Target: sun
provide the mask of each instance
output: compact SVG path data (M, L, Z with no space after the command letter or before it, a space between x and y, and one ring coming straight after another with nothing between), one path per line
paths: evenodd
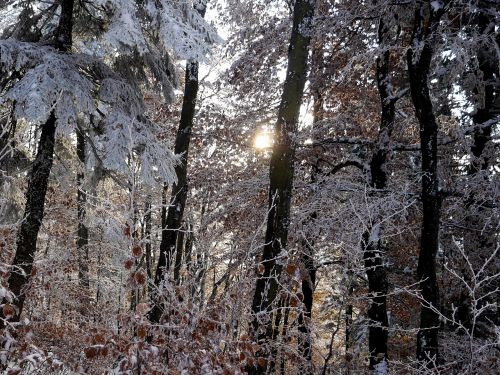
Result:
M272 145L272 140L271 136L272 135L267 132L261 132L256 135L254 143L254 147L261 150L270 148Z

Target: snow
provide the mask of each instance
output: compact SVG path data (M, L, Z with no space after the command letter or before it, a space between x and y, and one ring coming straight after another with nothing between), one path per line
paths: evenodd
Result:
M76 55L62 54L50 47L10 40L1 40L0 45L0 66L3 71L25 71L24 75L7 92L3 99L15 103L15 118L26 120L34 125L40 125L46 122L51 112L54 111L57 119L57 133L59 137L69 137L74 133L77 117L81 117L85 124L89 124L91 119L100 120L104 130L103 134L94 134L88 129L90 139L96 146L94 150L107 169L127 173L129 166L128 161L131 154L138 154L141 162L140 175L146 183L152 183L157 176L166 183L176 182L176 176L174 167L178 161L177 157L162 145L155 141L154 131L159 129L143 116L144 108L141 94L96 58L82 54Z
M383 360L374 366L374 371L373 369L372 375L387 375L388 373L388 367L387 360L384 358Z
M430 5L433 11L433 12L437 12L442 9L444 8L444 3L440 0L435 0L430 2Z
M380 239L380 224L378 223L374 225L373 225L370 232L370 236L369 239L370 243L374 243L379 241Z
M154 1L149 0L146 7L153 22L152 26L159 28L162 43L165 48L170 49L178 56L182 59L190 60L205 61L210 53L210 45L214 43L221 43L222 39L218 35L216 31L208 24L194 7L192 1L175 2L166 0Z

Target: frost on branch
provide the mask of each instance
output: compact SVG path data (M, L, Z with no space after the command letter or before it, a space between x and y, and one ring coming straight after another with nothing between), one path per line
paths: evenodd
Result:
M52 109L55 111L58 122L59 132L66 133L69 127L74 126L78 113L89 114L95 111L92 95L93 84L79 72L73 57L59 54L52 48L35 46L31 44L10 40L0 41L0 55L1 71L6 72L18 72L22 74L22 78L15 82L4 95L2 101L8 100L15 104L15 116L19 119L24 119L34 124L42 124L46 122Z
M82 118L85 124L98 123L104 127L103 135L96 135L98 142L98 156L103 162L105 168L117 171L125 171L127 167L127 158L133 153L139 155L142 161L141 172L146 181L152 182L153 171L157 170L161 179L166 182L176 181L173 165L177 162L172 153L156 144L152 131L152 126L143 115L144 109L141 96L136 90L97 59L86 55L62 55L52 48L13 40L0 41L0 70L8 75L17 72L21 78L8 87L1 103L14 105L14 115L17 120L22 119L34 125L42 125L48 118L51 111L56 112L58 135L68 137L73 134L77 118ZM95 136L88 127L89 138Z
M216 31L202 18L197 7L203 2L188 0L180 1L168 0L139 2L132 0L93 0L84 2L75 2L75 13L74 20L75 30L73 50L104 58L125 78L139 87L152 86L162 92L167 102L171 103L174 99L173 89L177 87L178 79L174 66L175 58L190 59L205 61L210 54L211 44L222 42ZM0 6L0 33L3 38L14 38L19 40L49 43L57 25L59 8L58 3L35 1L28 3L17 0Z
M152 26L159 29L159 35L165 48L170 49L181 58L202 61L206 61L206 56L210 54L210 45L214 43L219 43L222 41L215 30L208 24L194 7L192 1L171 1L167 0L153 1L149 0L146 6L149 16L153 20Z
M138 7L136 1L126 0L105 1L99 0L95 2L101 4L111 16L109 25L103 39L114 48L123 52L127 51L132 52L137 51L141 55L152 52L150 40L145 36L158 29L158 35L154 36L160 41L161 46L183 59L194 59L203 61L210 52L210 44L217 43L221 41L215 30L208 24L194 7L192 1L173 1L169 0L151 1L145 1L144 6Z

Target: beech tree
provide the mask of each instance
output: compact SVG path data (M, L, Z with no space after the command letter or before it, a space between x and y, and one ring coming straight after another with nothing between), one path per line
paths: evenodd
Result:
M427 23L424 18L424 2L417 2L411 47L408 51L408 69L410 77L410 86L417 119L420 125L420 140L422 160L422 197L423 211L421 243L417 273L421 283L423 303L420 320L420 328L417 340L417 359L422 360L436 361L438 353L438 337L439 317L431 308L438 306L439 293L436 277L436 267L435 260L439 244L439 234L441 201L437 171L438 158L437 153L437 145L438 125L434 114L428 86L430 64L434 53L433 48L438 30L440 19L445 11L445 3L436 4L429 2L427 11L429 14Z
M192 129L195 115L197 95L199 83L198 78L199 62L195 60L188 60L186 64L185 73L185 84L183 101L180 120L175 142L174 152L179 155L182 155L182 162L176 168L177 182L173 185L170 202L168 208L163 210L162 215L166 215L164 223L162 221L162 238L160 246L160 251L155 278L155 284L158 288L168 273L172 262L174 260L174 270L173 279L178 285L180 282L180 270L183 257L183 247L177 245L180 238L180 244L182 245L182 231L187 229L185 224L183 227L183 216L187 198L188 185L187 176L187 163ZM156 303L150 314L151 321L158 322L161 314L160 306ZM201 16L204 16L206 9L206 3L199 3L196 7Z
M314 10L314 2L298 0L295 4L294 9L292 33L290 39L287 74L284 85L281 102L278 112L278 118L275 126L273 150L270 163L269 211L267 221L266 240L260 265L263 269L258 279L252 304L252 310L256 315L252 324L259 341L273 337L272 318L266 316L262 325L259 313L263 312L269 314L279 292L278 279L282 269L279 258L282 251L286 251L294 171L295 143L293 138L296 132L299 112L307 73L307 57L310 38L308 31ZM266 366L258 363L256 373L264 373ZM274 358L268 358L272 362Z

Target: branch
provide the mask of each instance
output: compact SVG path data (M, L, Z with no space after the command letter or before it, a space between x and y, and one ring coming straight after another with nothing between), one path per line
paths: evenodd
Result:
M337 144L360 145L370 146L375 145L376 141L369 139L358 138L352 137L333 137L329 138L326 138L317 142L304 144L297 147L312 148L328 144ZM396 151L419 151L421 148L420 144L411 144L395 143L387 149L389 150ZM457 141L457 139L446 137L439 141L437 146L443 146L448 145Z
M342 162L334 166L333 167L329 172L325 173L325 175L332 175L338 172L344 168L346 167L353 166L359 169L363 172L364 172L368 171L365 165L359 161L355 160L348 160L343 162Z

